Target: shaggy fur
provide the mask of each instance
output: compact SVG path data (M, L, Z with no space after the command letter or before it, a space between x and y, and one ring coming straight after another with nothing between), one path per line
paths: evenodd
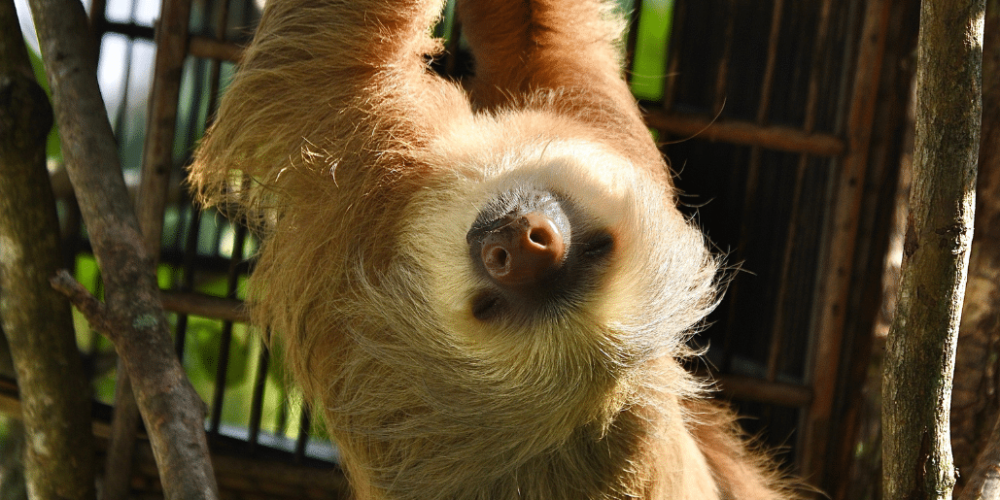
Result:
M704 401L701 384L683 370L677 360L691 355L684 342L716 303L717 264L697 230L679 213L667 169L620 74L618 43L622 22L598 0L467 0L458 9L476 60L476 77L462 86L433 75L426 62L441 46L427 34L440 13L440 0L272 0L192 168L190 181L203 200L259 222L265 236L249 299L254 323L274 334L297 383L320 405L359 500L406 499L790 499L760 459L745 450L728 413ZM556 193L584 222L572 234L598 232L611 236L608 258L586 266L557 297L522 311L511 307L484 321L473 312L478 296L496 286L473 264L466 235L486 206L524 190Z

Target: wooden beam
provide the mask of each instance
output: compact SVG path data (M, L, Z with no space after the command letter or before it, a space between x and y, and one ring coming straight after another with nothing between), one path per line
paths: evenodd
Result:
M771 382L751 377L736 375L719 375L714 378L718 381L720 392L725 396L737 399L754 401L795 408L804 408L809 406L813 399L813 389L806 385L777 382Z
M810 133L793 127L760 125L748 121L730 120L718 120L708 116L664 112L659 110L648 110L645 116L646 122L649 127L677 136L761 147L774 150L810 154L820 156L840 156L847 150L845 140L835 135L823 133Z
M171 312L187 314L235 322L247 323L249 319L243 301L212 296L191 292L161 291L161 299L164 309Z

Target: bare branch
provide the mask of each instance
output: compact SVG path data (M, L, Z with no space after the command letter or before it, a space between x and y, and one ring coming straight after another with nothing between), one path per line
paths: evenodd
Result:
M24 475L28 490L35 499L91 500L95 497L92 436L90 430L89 392L75 338L70 308L66 300L48 286L48 277L60 266L59 232L54 200L45 163L45 143L52 121L47 97L34 78L20 31L13 3L9 0L0 0L0 288L0 324L7 339L21 392L23 432L33 437L24 441Z
M49 280L52 287L67 297L70 301L84 316L92 327L99 332L107 336L114 342L117 330L110 322L105 305L95 297L82 285L78 282L65 270L60 270Z
M203 428L204 405L188 380L175 355L167 322L161 304L153 266L128 197L113 136L96 79L96 56L83 7L77 0L32 0L31 4L50 86L68 172L105 282L104 323L117 331L110 336L132 381L132 386L148 432L167 499L216 499L218 495Z
M916 141L914 149L913 178L897 312L887 342L883 381L883 485L885 500L951 498L956 479L950 441L949 415L956 346L972 238L981 115L981 76L984 0L924 0L921 5L917 79Z
M1000 0L988 0L986 10L983 56L983 111L975 221L975 235L971 250L968 285L962 315L956 361L956 372L951 414L952 441L956 465L962 473L956 491L962 499L1000 500L1000 429L997 388L999 383L994 374L1000 365L997 324L1000 319ZM994 484L987 487L983 481Z

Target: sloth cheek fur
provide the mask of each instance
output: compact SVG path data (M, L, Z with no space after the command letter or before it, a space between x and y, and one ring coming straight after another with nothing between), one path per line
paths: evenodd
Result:
M427 35L444 3L436 0L354 1L279 0L270 2L192 165L189 180L200 201L245 218L261 232L262 244L247 300L254 324L279 346L288 371L323 418L337 446L357 500L439 500L786 499L794 497L764 457L748 451L729 412L710 402L702 382L684 371L680 360L693 355L685 343L717 302L718 263L699 232L679 211L667 168L620 74L618 43L624 25L609 4L598 0L459 0L457 9L475 59L476 76L460 85L430 73L425 62L442 48Z

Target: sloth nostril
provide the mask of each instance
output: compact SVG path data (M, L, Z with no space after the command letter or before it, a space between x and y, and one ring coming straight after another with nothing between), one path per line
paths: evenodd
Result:
M491 274L495 272L505 272L508 261L508 252L502 245L495 243L490 245L485 245L482 252L484 265Z
M529 240L534 243L542 247L549 245L552 240L551 236L548 232L538 229L536 229L531 231L529 235Z
M527 214L523 218L523 223L526 227L526 232L529 242L534 243L537 251L546 251L551 253L554 258L561 261L565 248L564 242L558 228L555 224L549 217L541 213L536 212Z

